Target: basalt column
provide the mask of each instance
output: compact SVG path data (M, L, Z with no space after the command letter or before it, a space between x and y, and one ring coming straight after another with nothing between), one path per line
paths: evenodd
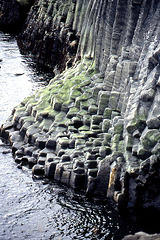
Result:
M56 180L76 190L84 192L88 197L106 199L106 197L113 199L117 202L120 209L138 210L144 209L160 211L159 201L160 197L160 107L160 20L160 2L156 0L74 0L62 1L50 0L46 1L38 0L32 7L20 38L20 44L22 51L32 53L38 61L53 67L56 75L47 87L39 90L32 96L23 101L14 109L10 118L1 128L1 135L10 141L16 161L22 166L28 164L33 167L33 175L42 175Z

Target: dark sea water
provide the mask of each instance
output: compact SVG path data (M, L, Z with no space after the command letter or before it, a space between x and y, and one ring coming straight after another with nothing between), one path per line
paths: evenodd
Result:
M91 203L79 197L79 200L73 196L72 192L64 187L52 182L46 182L45 180L37 181L32 179L31 170L26 168L18 169L11 153L11 149L0 140L0 240L46 240L53 239L57 240L84 239L109 239L120 240L125 235L129 233L134 233L136 228L126 220L120 218L115 208L108 203L104 206ZM0 33L0 126L8 118L14 106L20 103L22 99L31 94L37 89L45 84L51 78L51 74L36 68L35 64L31 59L20 54L15 38L7 34Z

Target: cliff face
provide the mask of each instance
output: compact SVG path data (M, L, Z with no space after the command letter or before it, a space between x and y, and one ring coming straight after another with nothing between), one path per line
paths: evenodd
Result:
M56 73L66 69L63 73L57 75L46 88L38 91L35 95L24 100L20 105L16 107L7 123L2 126L1 131L2 136L8 138L12 145L16 160L23 165L26 161L30 164L36 164L33 168L33 174L45 174L46 177L53 178L75 189L82 190L90 197L104 198L109 197L117 201L120 209L155 209L160 211L160 161L159 157L160 149L160 76L160 0L69 0L65 1L47 0L37 0L31 10L20 38L19 43L23 51L33 53L38 61L54 68Z
M73 60L76 54L79 40L79 34L73 26L74 14L76 5L75 1L66 0L68 1L36 1L30 12L27 20L25 24L25 28L19 38L19 45L22 51L25 52L32 53L35 59L40 63L55 69L54 70L55 74L64 70L66 66L71 67L73 63Z

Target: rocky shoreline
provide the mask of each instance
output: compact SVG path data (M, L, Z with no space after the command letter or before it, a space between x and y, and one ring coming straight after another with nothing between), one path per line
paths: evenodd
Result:
M159 76L160 70L160 30L159 14L160 6L159 1L122 0L116 1L87 0L63 1L51 1L37 0L31 9L19 41L22 51L28 53L32 52L38 62L49 64L54 70L56 76L47 87L39 90L32 96L21 102L13 111L7 122L1 126L1 137L10 142L15 159L19 166L28 165L32 168L33 175L51 178L76 190L84 192L88 197L103 199L110 198L116 201L121 212L127 210L135 213L144 210L159 214L160 210L159 200L160 196L160 161L159 157L160 145L160 113L159 106L160 80Z

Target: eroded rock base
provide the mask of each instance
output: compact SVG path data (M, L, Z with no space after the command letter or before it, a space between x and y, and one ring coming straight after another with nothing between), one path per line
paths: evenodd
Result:
M153 156L147 158L138 162L136 158L129 162L127 159L127 155L134 146L132 142L134 137L127 137L128 143L124 134L124 116L117 110L111 107L109 103L109 93L106 91L99 73L95 73L92 60L85 59L83 62L79 63L74 67L60 75L58 75L50 82L48 86L37 91L34 95L27 98L14 108L12 114L8 120L1 128L1 136L9 141L11 145L15 160L20 168L25 164L32 168L33 176L41 176L54 179L76 190L80 190L86 193L87 197L95 197L101 199L111 198L118 202L119 208L123 209L127 207L133 210L135 206L138 208L142 207L141 201L145 190L150 191L152 186L152 195L148 194L147 200L154 196L154 189L157 189L159 178L157 170L158 158ZM159 130L148 130L147 133L149 144L156 144L160 136ZM153 133L149 135L150 131L154 132L155 135L153 139ZM151 182L154 176L154 180L151 184ZM141 140L145 141L145 137Z

